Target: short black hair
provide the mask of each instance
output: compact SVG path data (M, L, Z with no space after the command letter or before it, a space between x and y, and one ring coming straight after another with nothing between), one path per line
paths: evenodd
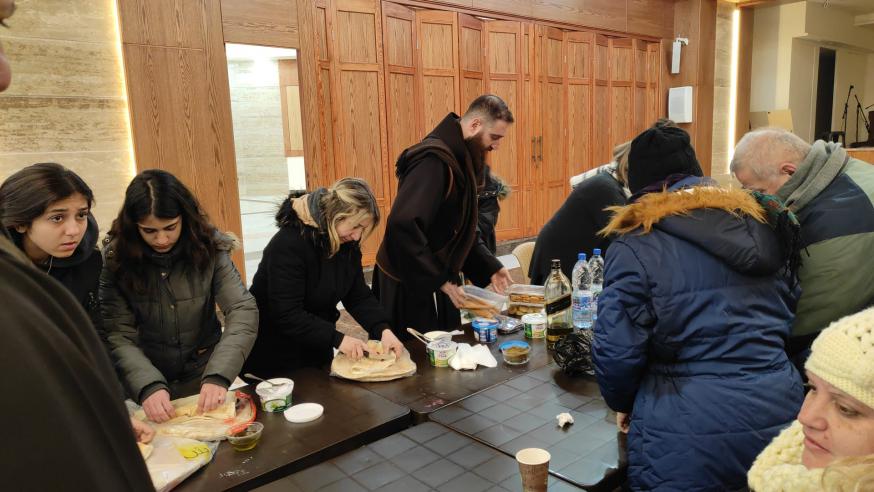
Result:
M475 116L479 116L483 117L490 122L497 120L501 120L510 123L514 123L514 118L505 101L498 96L493 94L485 94L478 97L472 101L464 115L464 118L470 118Z

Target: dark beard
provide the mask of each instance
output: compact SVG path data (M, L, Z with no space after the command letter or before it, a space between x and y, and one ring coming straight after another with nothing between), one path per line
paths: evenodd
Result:
M485 185L485 178L484 174L486 156L487 152L481 142L481 139L477 135L464 139L468 151L471 156L473 165L475 178L478 191L480 192Z

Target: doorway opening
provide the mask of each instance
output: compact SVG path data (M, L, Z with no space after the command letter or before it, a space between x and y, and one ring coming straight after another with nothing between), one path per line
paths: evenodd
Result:
M819 55L815 115L815 139L829 140L833 129L832 123L835 71L836 55L836 51L828 48L819 48Z

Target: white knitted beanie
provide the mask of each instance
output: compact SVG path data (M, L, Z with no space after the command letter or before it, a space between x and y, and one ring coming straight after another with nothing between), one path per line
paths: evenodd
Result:
M812 344L812 352L805 365L806 369L868 406L874 409L874 308L869 308L858 313L837 320L824 329Z

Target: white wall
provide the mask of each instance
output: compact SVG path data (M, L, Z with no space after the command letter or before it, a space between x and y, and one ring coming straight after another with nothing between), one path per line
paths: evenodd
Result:
M765 111L789 108L789 103L793 38L804 35L804 22L807 3L799 2L764 8L757 8L755 12L752 62L750 111Z
M847 97L847 90L851 84L855 86L854 93L863 103L867 100L865 94L867 83L866 78L868 55L864 53L843 49L838 49L836 58L835 79L835 86L832 127L836 129L840 128L844 105ZM848 111L846 138L847 145L855 141L856 127L856 98L851 96ZM867 134L860 117L859 126L859 141L867 141Z

